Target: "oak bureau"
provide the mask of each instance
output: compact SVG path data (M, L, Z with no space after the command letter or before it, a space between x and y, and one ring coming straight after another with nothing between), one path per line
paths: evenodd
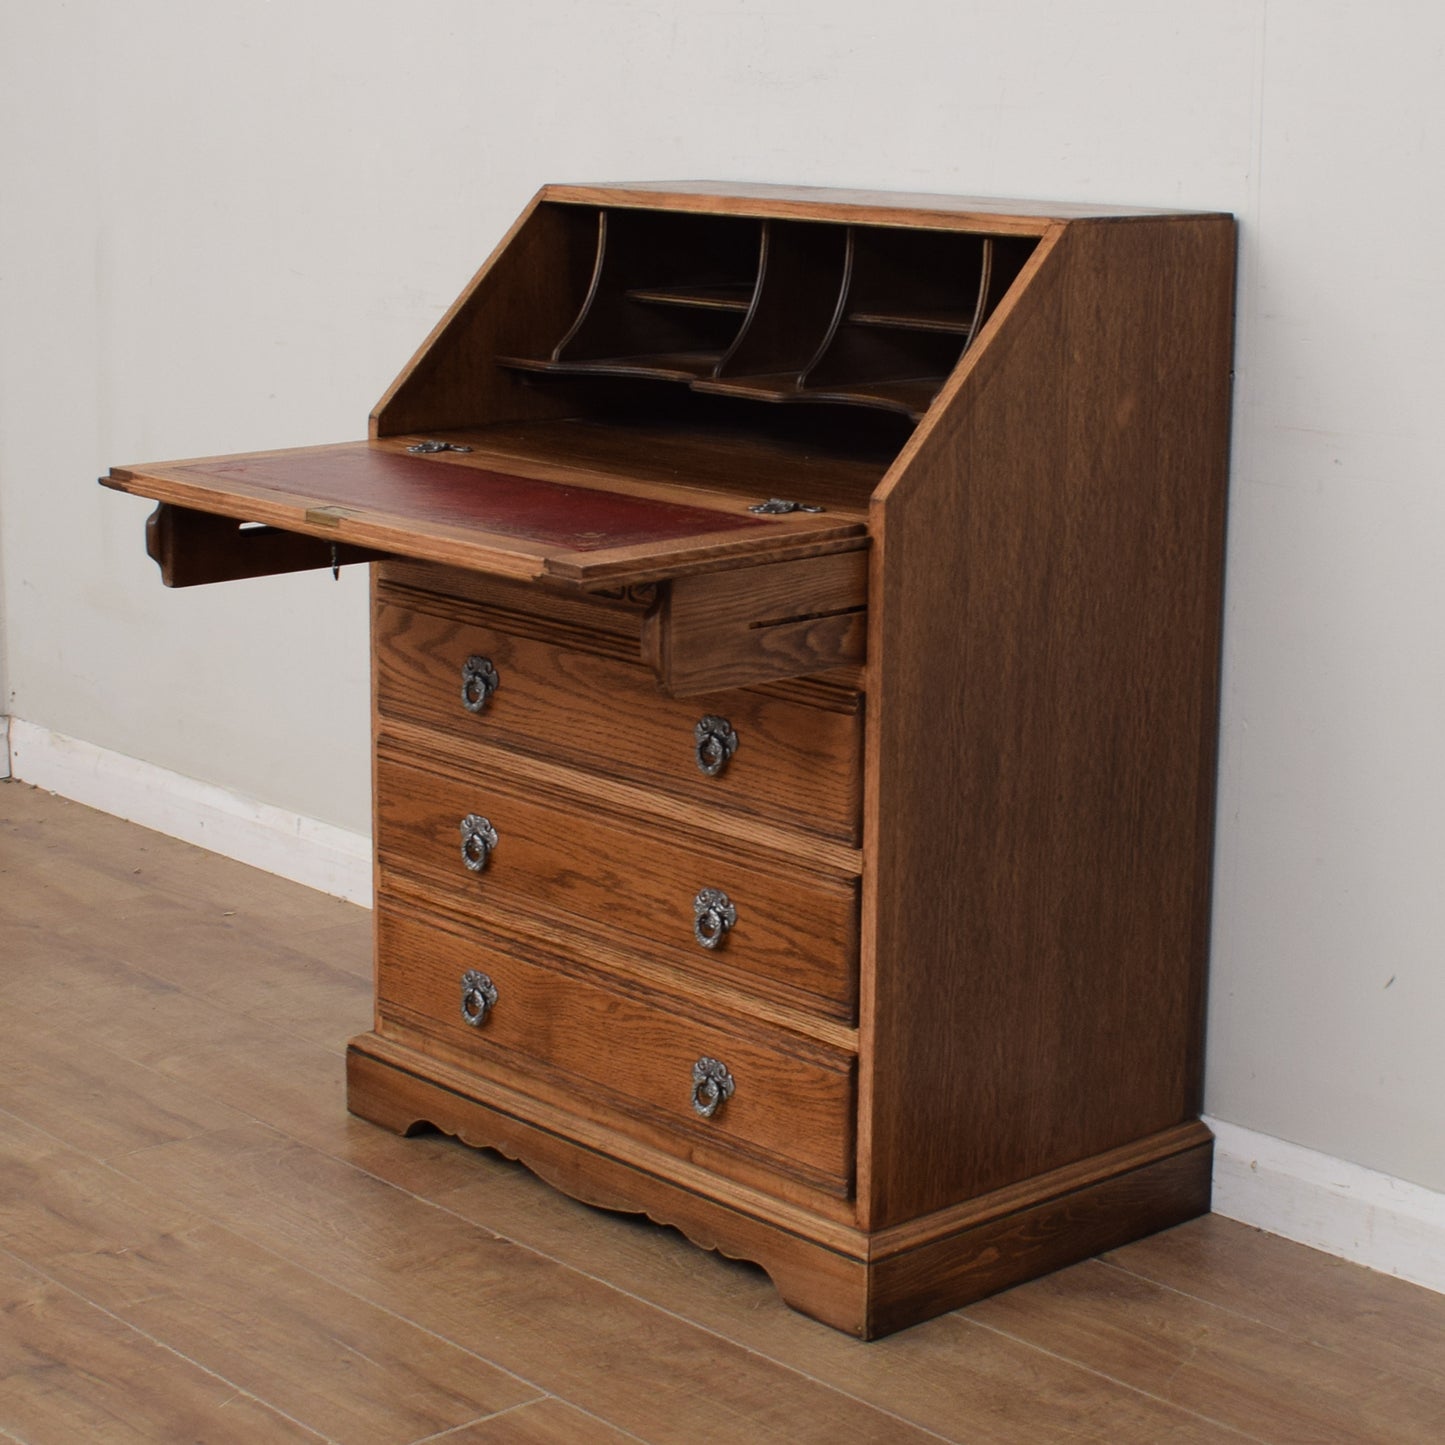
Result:
M349 1108L403 1133L427 1124L518 1159L572 1196L676 1225L697 1243L761 1263L790 1304L841 1329L871 1338L1209 1209L1212 1143L1200 1113L1232 334L1234 227L1229 216L696 183L545 187L375 409L367 441L114 469L106 485L157 500L147 544L172 587L364 561L374 563L375 1028L349 1046Z

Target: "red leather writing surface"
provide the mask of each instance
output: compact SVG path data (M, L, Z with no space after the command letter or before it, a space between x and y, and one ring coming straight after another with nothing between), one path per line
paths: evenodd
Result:
M253 488L268 488L328 505L411 520L450 525L587 552L766 526L766 521L743 511L733 514L584 487L537 480L428 458L395 453L360 445L174 468L173 475L189 472L213 478L233 478Z

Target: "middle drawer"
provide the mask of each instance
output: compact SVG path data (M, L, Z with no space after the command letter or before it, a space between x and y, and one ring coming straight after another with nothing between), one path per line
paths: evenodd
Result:
M594 938L717 983L851 1022L856 1012L858 913L856 881L814 872L792 862L744 852L707 836L676 833L650 819L618 816L582 799L550 795L494 769L465 776L418 758L401 758L384 749L376 757L376 850L382 867L441 884L452 903L466 915L513 923L533 915L564 926L580 951Z

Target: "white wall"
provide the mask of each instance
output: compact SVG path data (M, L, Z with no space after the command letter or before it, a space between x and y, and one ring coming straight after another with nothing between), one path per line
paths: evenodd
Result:
M111 463L360 436L370 405L538 184L545 180L708 176L1232 209L1242 218L1242 264L1208 1105L1215 1116L1442 1190L1445 840L1445 489L1434 426L1445 391L1445 285L1441 278L1444 10L1425 0L1010 1L834 0L534 0L528 4L295 0L289 4L0 0L0 541L15 716L357 830L367 820L365 594L360 576L302 576L167 594L140 545L145 504L96 490L92 479Z

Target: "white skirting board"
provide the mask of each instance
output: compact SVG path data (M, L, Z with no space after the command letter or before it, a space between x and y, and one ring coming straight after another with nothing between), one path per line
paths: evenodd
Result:
M1338 1158L1207 1116L1205 1121L1216 1135L1212 1207L1216 1213L1445 1294L1445 1195Z
M10 766L16 779L334 895L370 906L372 886L369 838L242 797L228 791L14 718L9 724ZM1445 1293L1445 1195L1215 1118L1205 1118L1216 1135L1213 1208L1219 1214Z
M372 892L370 837L307 818L12 717L9 730L10 766L15 779L313 888L370 907Z
M0 781L6 780L11 776L10 767L9 729L10 719L5 715L0 715Z

